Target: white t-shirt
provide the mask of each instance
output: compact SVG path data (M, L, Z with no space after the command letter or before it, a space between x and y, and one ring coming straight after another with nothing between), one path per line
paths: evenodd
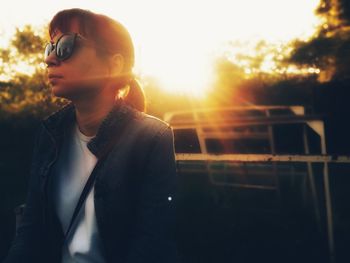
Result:
M55 170L53 186L53 193L56 211L60 221L64 234L68 227L76 205L87 180L97 162L97 158L91 153L87 147L87 143L93 136L89 137L80 132L78 125L75 123L69 137L64 141L62 150L55 166ZM94 186L93 186L79 212L68 236L68 243L62 249L62 263L69 263L74 262L83 263L92 262L101 263L105 261L101 252L101 242L97 227L94 206Z

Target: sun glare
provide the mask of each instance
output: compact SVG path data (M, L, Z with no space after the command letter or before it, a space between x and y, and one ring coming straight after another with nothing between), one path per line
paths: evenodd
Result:
M152 16L143 23L145 27L139 29L139 24L132 24L138 52L138 62L137 67L143 74L158 77L163 88L171 92L180 93L185 93L198 96L204 95L209 90L213 75L212 69L214 58L223 53L227 42L236 40L245 41L253 45L262 40L272 43L286 43L295 38L306 40L312 36L321 21L313 14L320 1L314 0L309 1L299 0L288 1L274 0L259 1L261 0L229 1L218 0L209 2L186 1L186 5L182 2L168 6L163 14ZM262 66L261 71L272 72L275 68L275 58L267 57ZM247 48L244 52L250 52L252 57L257 54ZM248 74L253 70L247 67ZM160 4L161 9L166 4ZM233 49L230 55L235 55Z
M191 1L183 0L172 1L154 0L145 1L133 0L121 2L99 1L85 1L63 0L55 6L47 6L43 0L34 0L38 5L47 8L46 13L41 9L30 9L31 13L26 12L22 14L16 7L17 0L12 0L11 4L14 12L5 12L8 14L13 13L17 16L0 18L0 22L5 28L1 28L0 33L4 30L10 30L10 26L19 26L24 23L39 24L46 24L51 17L59 10L78 6L98 12L107 14L123 23L128 29L133 37L136 51L136 61L135 72L146 76L150 76L157 79L164 90L171 92L188 94L194 96L204 96L209 89L213 76L213 62L216 56L225 52L225 46L230 40L255 44L262 40L271 43L287 43L295 38L306 40L314 34L316 28L321 22L314 12L320 0L221 0L203 1L195 0ZM268 72L274 70L276 58L267 57L262 65L261 70ZM243 65L247 74L253 73L253 69ZM255 51L248 48L246 50L253 57ZM233 58L236 53L233 48L230 53ZM306 72L317 72L317 68ZM25 6L20 10L26 10ZM293 69L285 69L293 72ZM281 53L280 59L284 57Z

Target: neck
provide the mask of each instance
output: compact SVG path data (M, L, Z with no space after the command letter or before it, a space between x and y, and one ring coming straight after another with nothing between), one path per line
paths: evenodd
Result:
M97 96L95 98L84 101L74 102L76 119L79 129L84 135L89 136L95 136L102 121L110 111L113 107L115 103L114 97L109 97L108 99Z

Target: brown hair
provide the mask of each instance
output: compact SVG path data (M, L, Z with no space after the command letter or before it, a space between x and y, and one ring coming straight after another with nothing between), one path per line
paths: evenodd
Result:
M146 100L144 92L139 82L131 72L134 65L134 48L130 34L124 26L119 22L105 15L95 13L91 11L78 8L73 8L60 11L54 16L49 25L49 33L51 38L58 30L63 33L68 32L71 24L74 19L78 22L80 34L94 42L99 48L95 51L102 57L112 53L120 53L124 58L124 71L129 77L124 79L124 81L118 81L119 84L117 88L120 88L129 85L128 94L122 99L132 106L140 111L146 111L145 100Z

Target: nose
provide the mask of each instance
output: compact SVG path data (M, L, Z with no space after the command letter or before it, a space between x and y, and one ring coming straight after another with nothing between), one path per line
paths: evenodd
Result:
M55 50L53 50L45 59L44 61L47 65L47 67L56 66L61 62L57 59L57 58L55 54Z

